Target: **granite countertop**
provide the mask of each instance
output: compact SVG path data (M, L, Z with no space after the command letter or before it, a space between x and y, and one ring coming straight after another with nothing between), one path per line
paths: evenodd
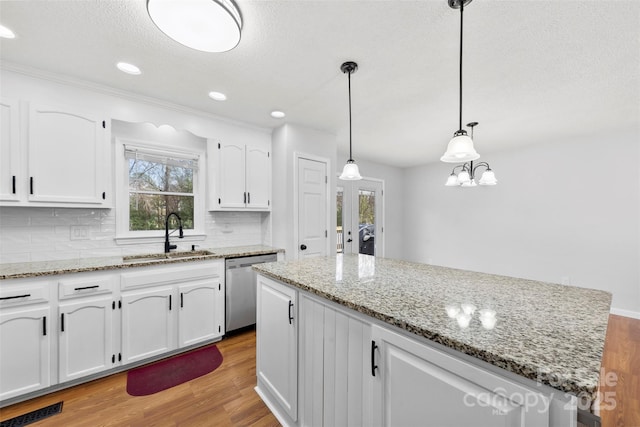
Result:
M61 274L141 267L145 266L215 259L222 259L284 252L284 250L262 245L254 245L252 246L241 246L200 250L192 252L172 252L166 257L164 253L121 256L101 257L63 260L0 264L0 280L35 277Z
M319 258L255 265L253 269L265 275L335 302L377 319L522 376L578 396L579 408L590 410L596 396L611 300L611 293L602 291L428 265L361 255L339 255L331 258ZM471 316L464 315L465 309Z

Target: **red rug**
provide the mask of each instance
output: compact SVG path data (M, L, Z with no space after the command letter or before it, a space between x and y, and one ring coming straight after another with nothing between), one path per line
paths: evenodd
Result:
M198 349L128 371L127 376L127 393L132 396L143 396L153 394L191 380L211 372L221 365L223 358L216 346L212 345Z

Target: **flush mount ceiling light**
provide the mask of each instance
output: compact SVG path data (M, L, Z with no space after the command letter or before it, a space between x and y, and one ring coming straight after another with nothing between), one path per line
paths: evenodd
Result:
M283 111L275 110L270 113L271 117L278 119L284 118L286 115Z
M463 164L455 166L445 184L447 186L476 187L475 175L476 171L479 167L484 167L485 169L479 182L480 185L492 186L497 184L497 180L493 171L487 162L480 162L475 165L472 160ZM473 139L473 131L478 122L472 122L466 125L471 128L471 139ZM460 172L456 175L456 169L461 168Z
M218 101L225 101L227 98L227 96L220 92L212 91L207 95L212 99Z
M136 66L132 64L124 62L118 62L116 65L119 70L128 74L135 75L139 75L141 74L141 70Z
M207 52L223 52L231 50L238 45L241 36L242 20L239 10L232 0L147 0L147 10L153 22L163 33L179 43L196 50Z
M448 3L451 8L460 9L460 42L459 65L459 129L455 132L453 137L449 143L445 154L441 157L441 161L449 163L467 162L478 159L481 156L475 151L472 138L470 138L462 127L462 78L463 26L463 14L464 6L468 5L473 0L448 0Z
M342 180L358 180L362 179L357 165L352 157L352 129L351 106L351 86L350 82L351 74L355 72L358 68L357 63L350 61L342 64L340 69L344 73L348 73L348 82L349 104L349 159L345 165L342 173L339 178Z
M7 27L3 25L0 25L0 36L1 38L14 39L16 36L14 32L10 29Z

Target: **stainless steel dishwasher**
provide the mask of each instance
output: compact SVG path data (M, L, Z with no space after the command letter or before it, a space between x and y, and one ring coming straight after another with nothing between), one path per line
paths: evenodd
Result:
M226 302L225 331L230 331L254 324L256 323L256 273L250 268L254 264L278 261L276 253L268 255L261 255L227 259L225 263L226 265Z

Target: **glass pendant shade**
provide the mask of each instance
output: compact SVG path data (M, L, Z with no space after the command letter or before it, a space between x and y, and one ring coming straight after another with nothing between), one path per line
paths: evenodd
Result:
M462 187L473 187L477 186L475 179L472 179L468 181L461 184Z
M353 160L349 160L345 165L342 173L338 179L345 180L361 180L362 176L360 175L358 166Z
M207 52L223 52L231 50L238 45L241 36L242 20L239 10L231 0L147 0L147 10L152 20L159 29L168 36L179 43L196 50Z
M465 170L464 170L458 174L457 179L458 184L460 184L462 185L466 183L469 183L471 179L470 176L469 172L468 172Z
M459 185L457 176L456 176L453 172L448 178L445 184L445 186L455 186Z
M483 173L479 182L480 185L495 185L497 184L497 180L494 173L490 168Z
M461 163L478 159L481 156L475 151L472 139L466 134L456 134L450 141L445 153L440 160L447 163Z

